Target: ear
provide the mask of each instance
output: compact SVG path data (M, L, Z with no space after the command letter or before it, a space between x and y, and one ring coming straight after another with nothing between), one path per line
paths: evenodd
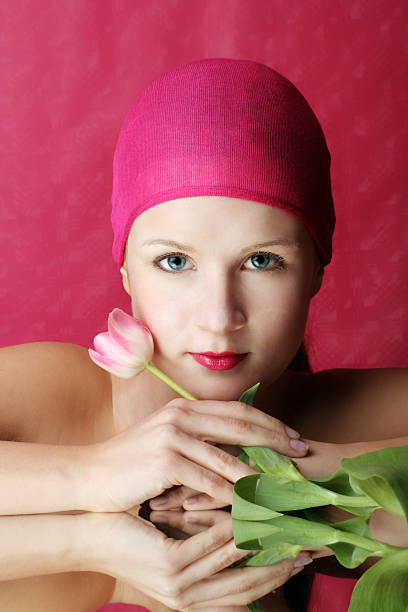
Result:
M324 267L319 263L317 268L315 272L312 287L312 291L310 297L311 298L315 295L317 294L321 287L323 279L324 273Z
M131 294L130 289L130 285L128 275L127 266L125 262L120 269L120 272L122 276L122 283L125 290L130 296Z

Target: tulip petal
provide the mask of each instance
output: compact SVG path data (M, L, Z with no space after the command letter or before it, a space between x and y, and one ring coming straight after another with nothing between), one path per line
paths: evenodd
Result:
M135 374L135 369L129 366L124 365L117 362L108 356L102 355L93 350L89 348L88 351L89 355L93 362L102 368L111 373L119 377L124 378L132 378Z
M121 309L116 308L110 313L117 324L123 326L125 330L129 330L131 332L140 328L143 328L148 334L152 334L151 333L147 325L140 320L130 315Z
M133 367L136 365L134 356L133 356L116 343L109 332L103 332L94 337L94 344L95 348L101 355L112 358L119 364Z
M154 344L152 335L148 327L141 321L129 315L117 307L110 314L108 318L108 324L109 332L117 343L125 350L130 353L138 361L144 364L150 362L153 356L154 348Z

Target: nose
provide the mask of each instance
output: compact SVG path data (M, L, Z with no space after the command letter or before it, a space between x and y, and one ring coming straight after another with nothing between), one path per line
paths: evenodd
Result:
M246 324L246 316L244 310L243 305L237 290L228 278L217 275L216 278L207 278L207 282L202 285L197 296L196 305L194 309L195 322L196 326L215 335L224 335L240 329Z

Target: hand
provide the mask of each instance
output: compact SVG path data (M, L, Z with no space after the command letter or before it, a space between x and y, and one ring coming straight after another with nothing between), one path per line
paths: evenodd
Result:
M155 524L160 523L160 528L166 530L165 534L184 533L194 534L206 530L211 526L229 516L229 512L219 511L198 511L194 512L172 511L163 511L159 512L150 512L150 518ZM271 586L271 591L258 599L261 604L262 610L285 610L289 612L284 599L283 592L278 587L284 585L278 585L274 582ZM247 612L247 606L235 605L228 606L214 605L219 602L210 602L203 607L199 608L201 612ZM310 555L311 559L327 554L323 549L310 549ZM292 573L297 573L303 570L304 565L300 565ZM302 554L298 556L306 561L308 558L306 554ZM301 552L303 553L307 550L306 548ZM328 554L333 554L329 550Z
M295 463L300 473L307 478L331 475L341 467L342 458L354 456L365 450L360 450L360 444L341 444L320 442L307 439L305 440L309 447L309 453L305 456L296 458ZM183 508L187 510L203 510L221 508L225 506L224 500L216 499L195 488L183 486L167 491L165 495L160 496L160 506L157 499L150 500L151 509L171 510ZM240 455L239 447L221 445L223 449L235 456ZM187 501L190 497L195 497L194 504ZM254 445L262 445L262 441L256 441Z
M195 489L183 485L178 487L173 487L160 496L149 500L149 504L152 509L161 511L166 510L204 510L217 509L225 507L224 501L215 499L212 497ZM238 457L242 451L240 447L232 445L215 445L233 456ZM250 468L252 461L250 458Z
M269 593L287 580L294 567L294 559L286 560L269 567L253 567L231 568L229 566L245 557L248 551L237 549L234 543L231 518L226 512L181 513L177 518L173 512L167 521L182 531L195 534L183 541L167 537L145 520L127 513L85 513L81 537L86 538L90 556L84 564L84 570L101 572L113 576L172 609L203 609L215 610L217 606L243 606ZM195 514L200 514L198 525L191 524L187 520ZM205 523L212 525L207 530Z
M252 468L209 442L241 445L259 445L268 446L286 455L300 457L305 455L307 448L298 451L289 444L300 440L290 438L282 422L249 405L236 401L194 400L176 398L140 423L103 442L82 447L87 458L87 475L92 485L82 489L84 498L81 509L103 512L124 511L156 496L175 485L184 485L201 491L216 499L221 500L224 506L232 503L233 485L239 478L256 473Z

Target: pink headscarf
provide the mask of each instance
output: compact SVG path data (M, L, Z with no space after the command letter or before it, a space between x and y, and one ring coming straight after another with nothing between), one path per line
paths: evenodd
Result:
M127 237L135 218L151 207L173 199L192 196L224 196L251 200L282 209L298 218L307 228L316 244L323 265L328 265L332 256L332 239L335 223L335 215L331 191L330 168L331 158L320 123L305 98L289 80L268 66L254 61L222 58L210 58L181 65L150 82L139 95L123 122L114 155L112 205L111 219L114 236L112 255L119 268L122 264Z

